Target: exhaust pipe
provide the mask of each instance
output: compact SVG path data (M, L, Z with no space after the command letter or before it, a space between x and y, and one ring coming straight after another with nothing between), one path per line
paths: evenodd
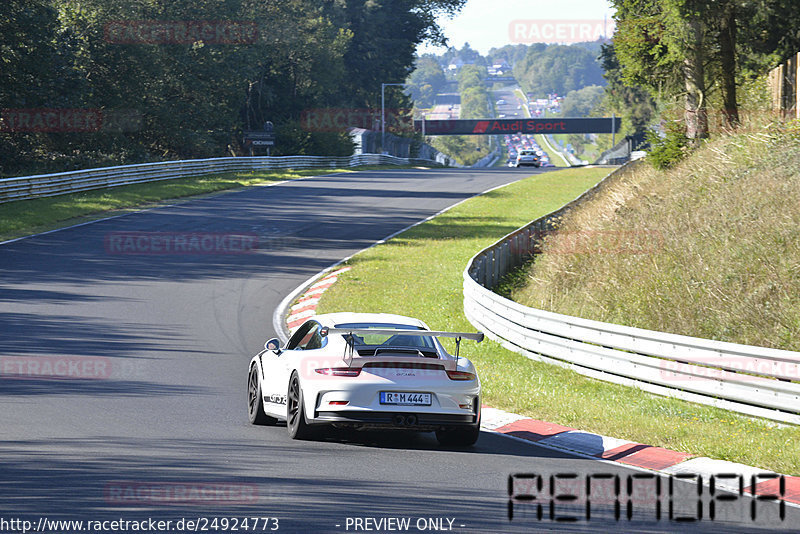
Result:
M411 415L395 414L392 419L392 423L396 426L412 426L416 425L418 421L417 416L412 414Z

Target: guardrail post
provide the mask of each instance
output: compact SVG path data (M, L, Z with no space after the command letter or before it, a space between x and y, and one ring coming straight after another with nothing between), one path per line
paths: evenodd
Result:
M533 235L533 230L529 225L526 230L526 256L532 255L534 247L532 233Z
M485 287L488 289L493 288L497 282L497 270L498 266L497 255L497 249L493 248L491 252L492 256L492 265L491 267L492 271L492 275L489 279L489 285Z

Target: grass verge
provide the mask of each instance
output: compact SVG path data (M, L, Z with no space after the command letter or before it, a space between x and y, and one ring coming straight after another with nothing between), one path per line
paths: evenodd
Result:
M589 431L709 457L738 462L789 474L800 473L800 430L792 427L783 428L714 408L648 394L640 390L594 380L561 368L530 360L488 340L482 344L465 344L463 353L472 359L479 371L483 386L483 402L498 408ZM540 216L555 210L595 183L607 173L607 169L582 168L556 171L534 176L468 201L430 221L406 231L388 242L358 254L348 261L353 270L340 275L338 282L324 294L318 308L319 313L339 311L388 312L419 317L436 330L472 330L462 311L462 272L471 256L509 232Z
M535 135L534 138L541 148L548 156L551 162L557 167L568 167L570 166L564 156L550 145L545 136L546 135Z
M29 235L150 206L168 200L196 196L253 185L271 183L308 176L361 170L407 168L394 166L364 166L346 169L284 169L272 171L234 173L203 176L144 183L27 200L16 201L0 204L0 241Z

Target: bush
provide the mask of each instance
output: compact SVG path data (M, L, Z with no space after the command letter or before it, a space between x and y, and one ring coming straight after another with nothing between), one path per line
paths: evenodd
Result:
M678 122L668 122L665 136L663 137L652 131L647 131L646 138L651 147L647 159L656 169L663 170L673 167L687 156L690 150L689 140L685 135L682 128Z

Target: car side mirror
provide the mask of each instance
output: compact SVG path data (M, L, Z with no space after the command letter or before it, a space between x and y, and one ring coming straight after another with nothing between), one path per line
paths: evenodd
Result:
M270 350L275 352L279 354L281 352L280 347L280 342L278 338L272 338L265 342L264 347L266 350Z

